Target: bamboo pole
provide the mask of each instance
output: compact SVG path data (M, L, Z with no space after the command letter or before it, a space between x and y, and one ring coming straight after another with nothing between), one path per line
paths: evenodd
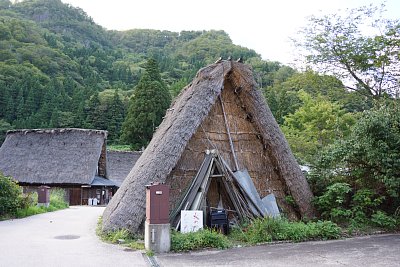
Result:
M229 140L230 146L233 156L235 166L235 170L238 171L239 169L238 163L234 149L234 148L230 132L229 126L228 124L226 115L224 107L222 97L222 93L221 95L220 93L219 98L221 105L224 119L225 125L227 132Z

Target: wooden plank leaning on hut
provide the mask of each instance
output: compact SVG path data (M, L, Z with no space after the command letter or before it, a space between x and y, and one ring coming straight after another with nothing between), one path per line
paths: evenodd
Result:
M253 183L245 180L248 179L252 180L248 174L239 176L237 172L233 172L229 166L219 154L217 150L210 150L212 151L207 151L203 162L199 170L185 194L181 201L173 211L171 214L170 219L172 226L178 230L180 226L180 214L181 210L206 210L207 195L211 181L211 179L220 179L235 209L229 211L234 212L238 220L251 220L258 217L264 217L268 215L268 212L255 189Z

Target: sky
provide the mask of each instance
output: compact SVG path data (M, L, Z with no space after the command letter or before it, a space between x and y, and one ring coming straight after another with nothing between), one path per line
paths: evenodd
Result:
M354 8L373 3L378 4L383 2L378 0L292 0L246 0L242 1L228 0L204 0L198 1L180 0L63 0L61 1L82 9L98 24L109 30L147 29L166 30L177 32L184 30L223 30L228 33L234 44L243 46L254 50L261 55L264 60L278 61L285 64L291 64L296 54L290 38L296 35L302 26L306 25L307 17L313 15L334 13L341 9ZM387 17L393 19L398 19L400 14L400 0L386 0Z

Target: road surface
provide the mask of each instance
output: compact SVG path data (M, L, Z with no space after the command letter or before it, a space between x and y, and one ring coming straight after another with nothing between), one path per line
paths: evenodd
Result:
M139 251L125 251L123 247L102 242L96 235L95 231L98 219L104 211L104 207L82 206L73 206L68 209L36 215L27 218L4 221L0 221L0 267L21 267L28 266L32 267L41 266L53 266L60 267L67 266L106 267L111 266L115 267L124 266L148 266L147 262Z

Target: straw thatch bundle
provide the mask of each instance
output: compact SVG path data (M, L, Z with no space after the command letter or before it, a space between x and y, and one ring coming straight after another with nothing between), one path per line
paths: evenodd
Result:
M21 183L32 184L90 184L93 180L98 170L106 171L105 161L99 159L103 156L105 160L105 143L107 135L106 131L67 128L63 129L39 129L17 130L9 131L3 144L0 149L0 170L5 174L13 177Z
M126 228L133 232L137 232L145 219L145 185L151 182L165 182L171 186L170 206L171 210L176 206L198 170L204 158L204 150L216 148L230 166L234 167L234 159L231 152L223 115L225 111L240 169L247 169L261 197L273 192L277 197L278 204L289 215L296 216L296 209L284 201L286 196L291 195L297 204L299 216L313 217L314 210L311 204L312 193L286 141L253 78L251 69L242 63L227 61L223 61L201 69L191 84L187 86L172 105L148 146L106 209L103 215L103 229L108 230ZM220 96L225 107L223 113Z

